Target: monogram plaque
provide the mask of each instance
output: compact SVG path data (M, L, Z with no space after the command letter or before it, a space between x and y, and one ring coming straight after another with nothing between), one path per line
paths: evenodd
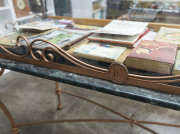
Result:
M109 68L109 70L108 68L110 80L114 82L114 83L121 84L125 82L127 80L128 76L128 71L126 67L126 66L121 63L113 63Z

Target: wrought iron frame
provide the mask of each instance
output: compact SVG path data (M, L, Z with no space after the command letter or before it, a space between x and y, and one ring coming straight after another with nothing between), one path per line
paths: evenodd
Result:
M66 123L85 122L97 122L101 123L102 122L106 122L111 123L109 122L119 123L123 123L130 124L131 128L134 125L138 126L153 134L157 134L159 133L151 129L146 126L143 125L145 124L158 125L171 127L175 127L180 128L180 125L166 123L150 121L135 120L135 115L133 114L129 117L108 107L94 101L78 95L70 93L61 89L60 88L58 82L55 82L56 86L55 91L57 95L58 99L58 105L57 109L59 110L62 109L62 105L60 99L61 92L62 93L75 97L88 102L102 108L103 109L121 117L123 119L71 119L55 120L45 121L41 121L26 123L16 123L16 122L11 114L5 105L0 101L0 107L5 114L8 118L11 124L12 132L12 134L18 134L20 130L20 127L29 126L49 124L60 123ZM0 74L2 75L4 71L4 69L1 69Z
M118 84L124 84L136 86L155 90L171 93L180 95L180 87L167 84L172 83L180 82L180 75L172 76L144 76L133 74L128 73L128 68L127 70L126 66L121 63L115 63L111 64L109 68L107 69L95 66L84 62L67 53L66 51L54 44L48 41L41 39L37 39L29 43L27 39L23 36L19 36L17 39L17 44L19 48L21 46L20 41L20 39L23 39L26 43L27 48L26 52L22 55L18 54L16 54L10 51L2 45L0 45L0 48L5 51L5 53L1 52L0 57L2 58L23 62L33 64L35 65L47 67L60 70L79 74L93 77L111 81ZM77 66L78 67L63 64L59 63L54 63L54 55L51 53L47 53L50 51L55 52L55 53L69 61ZM51 45L51 47L47 47L41 50L33 51L33 46L36 42L40 42L38 41L44 42L50 45ZM28 58L29 54L32 58Z
M169 85L167 83L173 83L180 82L180 75L174 76L144 76L133 74L128 73L126 66L121 63L114 63L107 69L88 64L76 58L69 54L61 48L50 42L41 39L37 39L30 43L28 41L25 37L19 36L17 39L17 44L20 48L20 39L22 39L26 42L27 46L27 51L22 55L13 53L6 48L2 45L0 45L0 48L6 52L4 53L0 52L0 57L3 58L21 62L33 64L39 66L57 69L70 72L102 79L105 80L109 80L115 83L120 84L124 83L125 84L146 88L156 90L172 93L180 95L180 87ZM4 112L10 121L12 128L12 134L18 134L20 127L33 125L46 124L58 123L73 122L108 122L125 123L129 123L131 126L136 125L154 134L158 134L155 131L143 125L144 124L161 125L163 126L176 127L180 128L180 125L171 124L158 122L148 121L135 120L134 115L127 117L127 116L109 108L103 105L89 99L67 92L59 88L58 82L55 82L56 86L55 90L57 95L58 105L57 109L61 110L62 106L60 99L61 92L62 93L75 97L93 104L98 106L119 116L124 119L79 119L59 120L39 122L23 123L16 123L12 116L4 104L0 100L0 107ZM51 53L47 53L48 50L55 52L69 61L75 64L77 67L73 66L56 63L53 62L55 56ZM47 47L41 50L33 51L33 44L38 41L42 41L51 45L51 47ZM1 69L0 75L2 75L5 69ZM6 26L9 24L14 25L17 23L7 23ZM30 54L32 58L27 58ZM40 17L36 16L34 17Z

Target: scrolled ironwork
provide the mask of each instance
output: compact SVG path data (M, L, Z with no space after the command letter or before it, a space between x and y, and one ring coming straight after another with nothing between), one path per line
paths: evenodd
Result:
M78 66L83 68L87 68L85 69L101 72L108 72L108 70L106 69L94 66L81 61L81 60L78 59L69 54L61 48L54 44L46 40L41 39L37 39L33 41L32 41L30 45L29 46L31 56L36 60L42 60L42 59L47 62L52 62L52 61L54 57L52 54L47 55L51 58L50 59L49 61L46 57L46 54L47 50L50 50L57 53L66 59ZM46 43L50 45L51 45L51 47L47 47L42 50L42 54L41 56L43 57L39 58L36 56L34 54L32 49L34 44L36 43L34 42L38 42L40 41Z
M24 55L23 53L22 55L20 54L16 54L10 51L4 47L0 44L0 48L2 49L7 53L13 56L20 57L26 57L29 53L30 49L28 41L25 37L21 36L18 36L17 39L17 44L20 48L22 45L20 43L20 39L22 39L26 42L27 48L27 50Z
M39 15L40 14L36 14L31 18L30 22L33 22L35 18L37 18L38 17L42 19L40 20L43 20L43 16Z
M6 30L7 29L9 29L8 26L9 25L11 25L13 27L13 31L17 31L18 30L14 27L16 24L20 25L22 23L19 21L15 21L14 23L12 22L7 22L5 25Z
M34 60L41 61L49 62L53 62L55 56L51 53L49 53L50 51L58 54L63 57L67 60L76 65L82 68L97 72L103 73L107 73L111 70L111 66L110 65L109 69L106 69L89 64L82 61L76 58L69 54L61 48L54 44L46 40L41 39L37 39L29 43L25 36L18 36L17 39L17 44L19 47L22 46L20 42L20 39L22 39L26 42L27 46L27 52L26 50L25 54L16 54L10 51L1 45L0 44L0 48L4 50L7 53L13 56L18 57L25 57L29 55L30 54ZM113 79L117 77L113 77L111 78L112 73L109 73L110 77L110 80L116 83L122 84L120 83L126 83L126 80L130 78L131 79L135 79L139 81L142 81L154 83L166 83L164 84L180 82L180 75L174 76L146 76L131 74L127 72L129 71L122 71L123 69L122 67L121 71L118 71L118 76L122 76L123 79L119 81L118 79ZM36 42L41 42L49 44L50 46L40 50L33 51L33 44L34 46ZM126 72L128 73L125 73ZM128 75L125 75L126 74Z

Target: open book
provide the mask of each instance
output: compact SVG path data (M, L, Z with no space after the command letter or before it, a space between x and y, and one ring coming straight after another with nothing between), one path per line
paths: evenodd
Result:
M93 41L108 42L112 44L113 45L125 46L126 47L131 48L135 47L133 45L143 36L150 31L148 29L147 27L148 23L141 22L125 21L118 20L114 20L107 25L101 30L100 30L94 34L89 37L88 39Z
M127 21L124 20L114 20L112 21L108 24L101 30L97 33L100 33L113 34L120 35L133 36L135 35L144 33L144 32L147 27L148 23L144 22Z

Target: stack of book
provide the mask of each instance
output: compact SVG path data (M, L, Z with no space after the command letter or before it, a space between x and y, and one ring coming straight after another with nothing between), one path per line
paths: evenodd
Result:
M134 44L144 35L149 31L147 27L148 23L142 22L125 21L119 20L114 20L111 22L102 29L97 32L89 37L88 39L92 41L107 42L113 45L122 46L130 48L134 48Z
M124 62L126 58L133 49L131 48L135 47L140 40L145 39L153 40L155 35L154 32L147 30L147 23L136 22L126 21L116 20L114 20L111 22L102 29L90 36L89 36L87 40L74 47L67 52L69 53L76 57L84 58L109 63L118 62L122 63Z
M154 72L162 74L169 74L173 73L174 75L179 74L180 74L180 66L179 68L180 62L180 53L178 47L178 46L180 43L180 29L169 28L161 27L154 39L154 41L152 41L142 40L132 52L128 55L126 59L125 64L127 67L132 68ZM174 69L173 67L174 65Z
M162 74L170 74L174 63L176 54L177 46L176 44L162 42L154 41L142 40L134 50L130 53L125 62L125 64L127 67L144 70L147 71L154 72Z

